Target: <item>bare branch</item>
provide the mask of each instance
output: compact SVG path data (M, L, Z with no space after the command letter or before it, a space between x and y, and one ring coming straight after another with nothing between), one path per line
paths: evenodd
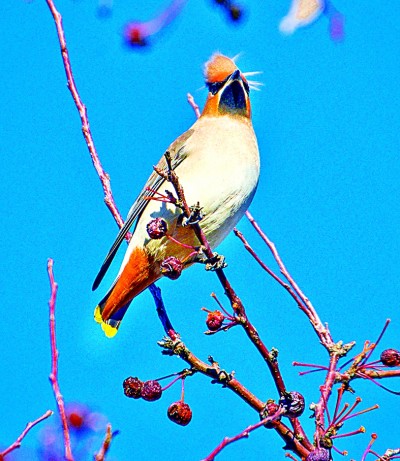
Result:
M282 409L279 409L275 414L268 417L253 425L249 426L241 432L235 436L231 437L225 437L217 447L205 458L201 461L214 461L215 457L228 445L237 441L243 438L249 437L250 433L255 430L279 418L282 413Z
M72 461L74 460L71 449L70 436L65 409L64 400L59 388L58 377L58 352L56 342L55 306L56 302L57 289L58 287L53 274L53 260L49 259L47 265L51 291L51 296L49 302L49 323L50 331L51 353L52 364L51 371L49 378L52 385L62 424L65 450L65 457L67 461Z
M200 109L193 97L189 92L187 95L187 100L190 105L194 111L196 118L199 118L201 115Z
M327 327L323 325L318 315L309 299L304 294L294 280L286 268L274 244L266 235L262 230L249 211L246 211L246 215L252 225L257 232L267 245L278 265L282 274L288 281L290 285L307 308L306 310L301 309L305 312L314 328L315 331L320 339L321 343L329 350L335 345Z
M123 224L123 220L113 198L109 176L104 170L101 163L95 147L94 141L91 132L87 115L87 110L81 99L76 86L73 74L63 27L61 14L57 10L53 0L46 0L48 6L54 18L61 50L62 58L67 80L67 84L79 113L82 125L82 131L93 163L102 185L104 193L104 200L118 225L121 228ZM128 233L126 238L129 242L130 235Z
M0 453L0 460L2 461L6 456L7 455L16 449L20 448L22 441L31 429L39 423L53 415L53 413L51 410L47 410L43 415L34 421L28 423L23 431L13 444L10 445L10 446Z

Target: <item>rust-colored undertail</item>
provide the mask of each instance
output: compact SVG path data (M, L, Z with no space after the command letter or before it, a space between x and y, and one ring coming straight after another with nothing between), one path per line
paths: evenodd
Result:
M96 306L94 314L95 320L101 324L103 330L108 337L114 336L117 332L122 319L132 300L152 283L160 277L160 273L158 264L154 264L154 260L145 249L135 248L132 252L127 263L119 277L101 302Z

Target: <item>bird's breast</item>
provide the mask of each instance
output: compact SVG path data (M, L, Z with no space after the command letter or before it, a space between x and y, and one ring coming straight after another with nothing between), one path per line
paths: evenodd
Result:
M203 208L206 215L202 222L202 226L212 246L217 246L234 227L250 204L258 183L260 167L258 147L256 138L250 121L243 117L235 117L227 115L218 117L202 116L193 127L193 135L186 141L185 150L188 156L176 170L185 193L186 199L190 206L198 201Z

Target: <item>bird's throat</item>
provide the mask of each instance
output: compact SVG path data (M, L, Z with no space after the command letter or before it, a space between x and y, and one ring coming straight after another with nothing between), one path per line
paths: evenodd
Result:
M220 113L228 113L242 115L247 115L247 100L245 90L239 80L234 80L228 85L224 88L220 98L218 109Z

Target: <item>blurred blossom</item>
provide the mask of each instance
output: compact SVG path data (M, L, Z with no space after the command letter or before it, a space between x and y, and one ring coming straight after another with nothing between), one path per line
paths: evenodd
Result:
M324 0L292 0L292 4L288 13L282 20L279 26L280 31L286 34L292 34L297 28L306 26L316 21L325 8L325 4Z
M71 445L75 461L91 459L93 452L98 449L104 436L107 421L104 415L93 411L86 405L78 403L71 403L66 406L66 415L68 424L70 431ZM62 426L59 416L55 422L50 423L45 426L40 433L39 439L38 458L42 461L64 461L64 447Z
M339 13L334 13L330 19L330 35L333 41L339 41L344 39L344 17L343 15Z
M343 40L344 36L344 16L338 11L330 0L292 0L292 3L289 12L282 20L279 26L280 31L285 34L292 34L297 28L306 26L311 24L319 18L322 13L329 19L329 33L332 40L337 41Z
M235 2L231 0L214 0L214 3L220 7L226 12L229 19L233 22L239 22L243 17L243 9L240 5Z
M87 406L79 403L72 403L67 405L66 410L67 420L71 431L80 432L90 431L95 432L99 431L104 429L107 423L106 418L102 414L94 412Z
M148 45L149 43L148 39L169 25L178 15L186 4L187 0L173 0L171 4L158 15L154 18L146 22L136 21L132 21L126 24L124 32L124 38L127 44L133 47L143 47Z

